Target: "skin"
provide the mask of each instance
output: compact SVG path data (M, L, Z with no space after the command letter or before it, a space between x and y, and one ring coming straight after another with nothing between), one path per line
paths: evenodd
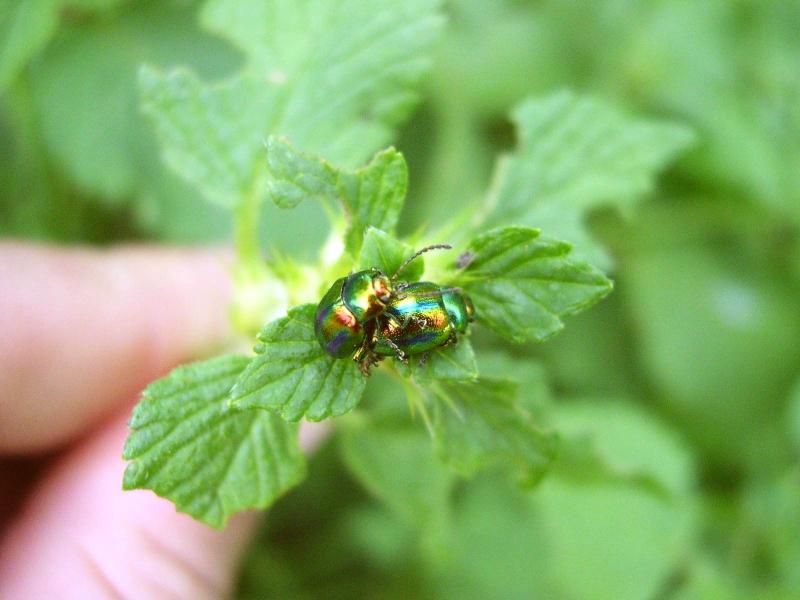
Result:
M97 251L54 248L9 242L0 243L0 493L0 600L26 598L217 598L229 595L242 552L258 524L259 516L252 512L233 518L225 530L215 531L175 511L172 504L147 491L122 492L121 481L124 465L120 457L130 410L143 386L178 364L230 343L226 313L230 291L225 252L130 248ZM310 449L323 432L320 428L301 430L301 444Z

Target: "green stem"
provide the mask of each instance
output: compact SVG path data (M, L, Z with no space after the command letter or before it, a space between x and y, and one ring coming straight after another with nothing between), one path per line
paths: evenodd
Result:
M258 236L258 229L260 209L259 186L257 182L245 197L241 205L236 209L234 217L234 243L236 254L236 267L239 272L243 271L247 273L258 273L263 267Z
M233 276L235 289L231 313L233 328L248 337L255 334L273 314L284 311L286 300L278 283L272 275L261 253L259 238L259 221L264 181L264 172L258 169L254 174L254 181L252 187L244 196L241 203L234 211L234 246L236 255Z

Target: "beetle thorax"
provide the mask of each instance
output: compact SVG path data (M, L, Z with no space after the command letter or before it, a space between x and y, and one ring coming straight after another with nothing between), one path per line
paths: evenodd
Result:
M363 322L375 317L383 312L391 295L391 285L388 278L379 271L372 269L358 272L348 276L342 291L342 299L358 321Z

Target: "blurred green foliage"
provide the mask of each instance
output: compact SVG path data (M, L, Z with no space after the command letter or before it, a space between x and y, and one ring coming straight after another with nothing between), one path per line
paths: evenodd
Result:
M423 428L409 421L404 395L396 382L380 375L370 380L366 409L343 421L337 436L311 459L308 481L276 505L245 566L240 593L242 598L793 598L800 589L800 74L800 4L794 1L512 0L451 0L420 107L395 140L408 159L410 200L401 216L400 229L437 228L488 188L496 153L512 150L516 133L508 114L525 98L567 88L644 118L667 118L695 131L692 146L655 184L640 179L631 165L651 159L646 135L614 171L621 178L595 194L598 175L578 190L553 186L546 215L533 206L494 218L538 226L538 217L566 231L583 230L577 250L602 257L617 290L605 303L575 318L550 342L497 351L497 340L478 330L472 337L484 374L515 374L526 409L561 433L567 452L536 488L520 488L494 473L463 481L437 461ZM214 242L230 237L229 219L162 164L152 130L140 112L136 81L140 65L189 65L202 79L226 81L245 60L239 48L199 26L202 4L175 0L4 0L0 13L0 234L43 240L102 243L138 239L184 242ZM314 256L328 234L320 208L307 201L290 212L265 205L261 239L278 254L298 258ZM544 177L560 157L544 157L526 177ZM585 125L613 138L615 115ZM689 140L679 126L672 133L676 150ZM264 52L234 38L248 53ZM218 17L230 3L215 2Z

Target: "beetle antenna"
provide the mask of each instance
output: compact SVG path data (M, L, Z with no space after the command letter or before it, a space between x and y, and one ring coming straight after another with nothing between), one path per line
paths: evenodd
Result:
M395 280L398 275L404 270L417 258L421 255L432 250L443 249L447 250L452 249L452 246L445 244L436 244L427 246L417 251L403 263L400 266L391 277L390 280Z
M442 296L448 293L462 293L462 289L458 287L447 287L445 288L441 288L437 290L433 290L428 292L421 292L415 295L422 298Z

